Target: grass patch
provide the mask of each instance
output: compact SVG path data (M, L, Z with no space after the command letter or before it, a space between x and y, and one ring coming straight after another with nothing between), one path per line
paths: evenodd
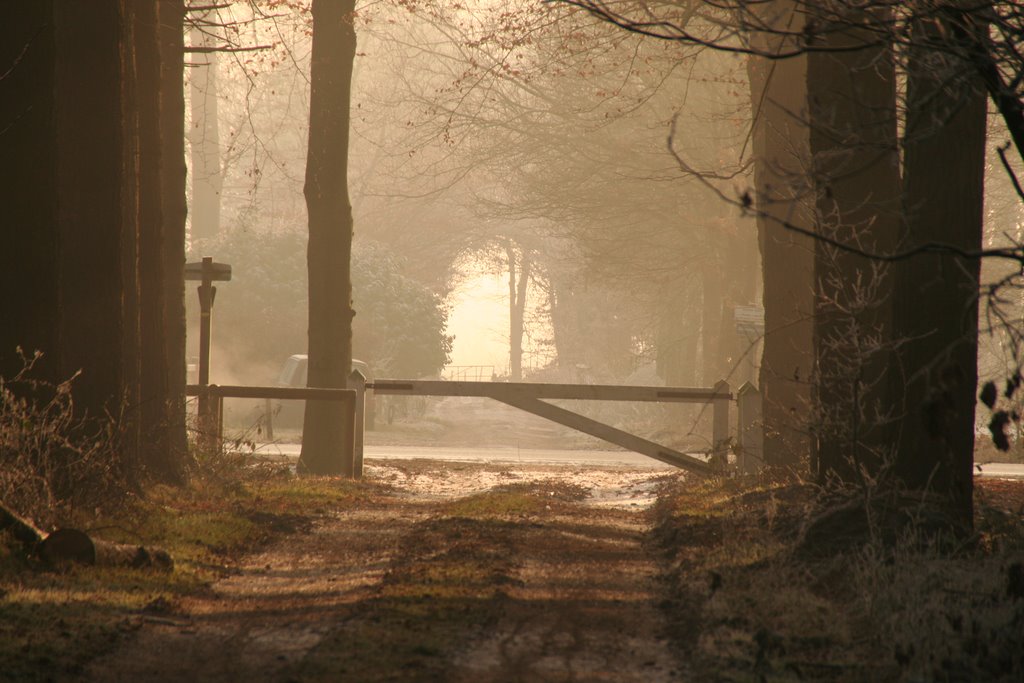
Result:
M666 605L673 635L694 680L725 681L911 681L1018 681L1024 673L1024 656L1018 644L1024 629L1024 530L1018 501L1024 499L1021 483L978 482L977 539L954 556L915 542L886 546L870 541L841 553L813 559L797 553L801 527L816 504L814 489L799 486L749 487L734 481L679 483L667 487L656 509L656 538L668 555L672 598ZM1014 572L1020 573L1020 594L1014 598Z
M483 493L458 499L445 507L445 514L452 516L459 516L471 518L496 518L519 517L542 514L571 502L575 502L585 499L589 493L588 488L563 482L523 482L495 488Z
M124 634L132 632L148 613L167 613L185 597L205 589L211 581L227 573L240 556L283 534L301 532L327 511L370 499L382 490L375 485L334 479L300 479L282 473L254 478L240 473L236 480L216 483L200 480L187 488L156 487L146 492L146 496L123 507L115 516L89 520L89 535L111 541L164 548L176 562L174 572L124 568L77 567L61 572L50 571L29 556L7 536L0 534L0 681L59 680L79 675L90 660L111 650Z

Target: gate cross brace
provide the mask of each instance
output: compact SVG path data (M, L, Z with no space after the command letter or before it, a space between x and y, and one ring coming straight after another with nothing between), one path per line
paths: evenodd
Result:
M694 457L669 448L577 413L535 398L499 396L491 396L496 400L511 406L590 435L673 466L706 474L714 471L714 467L710 464Z

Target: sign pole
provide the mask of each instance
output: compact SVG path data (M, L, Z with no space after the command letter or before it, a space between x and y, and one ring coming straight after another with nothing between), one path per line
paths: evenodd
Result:
M208 388L210 383L210 359L212 331L212 309L217 289L211 284L215 281L229 281L231 277L231 268L229 264L215 263L211 257L204 257L200 263L189 263L185 265L185 280L199 280L198 293L200 308L200 321L198 382L201 387ZM217 426L213 400L207 391L201 390L198 395L197 412L200 447L206 450L216 446L215 430Z
M203 257L201 271L201 283L198 288L200 307L199 366L199 384L205 387L209 386L212 309L216 289L212 284L212 257ZM202 442L209 444L208 437L212 428L211 412L211 398L208 393L203 392L198 396L198 412L200 435Z

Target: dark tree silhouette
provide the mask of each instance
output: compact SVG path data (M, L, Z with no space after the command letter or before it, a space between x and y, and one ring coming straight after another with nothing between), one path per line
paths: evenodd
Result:
M915 489L931 489L952 501L964 519L970 519L972 503L975 392L977 383L979 259L961 259L949 253L929 253L901 263L894 270L894 337L901 340L899 357L901 372L895 384L904 419L898 437L895 473L904 484ZM954 18L924 18L914 25L907 67L907 107L905 140L902 248L913 248L934 240L953 245L966 251L979 251L982 246L983 200L986 123L986 106L983 82L961 57L966 34L986 31L984 25L962 25Z
M112 421L121 427L120 461L133 479L147 470L163 479L180 482L184 455L184 403L171 398L170 363L183 364L183 344L164 334L169 290L176 301L184 285L165 276L164 262L182 237L180 209L176 230L163 214L164 188L161 159L183 155L182 136L162 130L162 108L161 77L164 54L180 66L181 53L160 53L156 0L73 3L52 1L29 4L9 13L2 30L4 77L0 108L7 167L0 198L12 211L14 244L2 256L3 285L11 300L0 335L0 373L12 377L21 364L16 348L45 354L37 367L47 381L61 381L78 374L73 385L75 408L86 432L106 430ZM170 93L181 90L179 66L177 83L170 84ZM182 193L167 202L184 202ZM167 434L173 424L177 437Z

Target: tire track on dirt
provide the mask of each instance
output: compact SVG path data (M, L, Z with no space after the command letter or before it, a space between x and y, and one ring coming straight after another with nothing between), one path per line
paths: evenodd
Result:
M538 467L536 472L423 461L370 468L370 478L391 488L320 519L310 531L281 537L271 546L240 561L233 574L162 614L142 615L135 637L88 669L87 680L100 682L201 680L215 683L289 681L431 681L465 683L528 681L670 681L678 668L663 633L657 563L644 546L649 521L636 496L652 492L659 474L622 468L595 468L585 473L576 468ZM614 508L616 496L627 509Z
M602 681L658 683L677 679L678 666L665 635L666 624L657 606L660 601L658 566L645 549L647 522L645 514L618 510L597 511L578 503L536 523L517 543L518 563L514 585L508 592L503 617L492 632L482 636L455 660L454 683L533 681L539 682Z
M217 683L280 681L283 672L302 657L351 612L352 607L368 597L382 578L402 538L414 524L429 515L427 511L406 501L384 499L384 504L338 512L318 521L308 533L287 536L263 551L244 558L228 577L218 581L204 594L187 599L165 614L141 616L135 637L110 656L97 661L88 669L86 680L104 683L145 681L156 683L195 680Z

